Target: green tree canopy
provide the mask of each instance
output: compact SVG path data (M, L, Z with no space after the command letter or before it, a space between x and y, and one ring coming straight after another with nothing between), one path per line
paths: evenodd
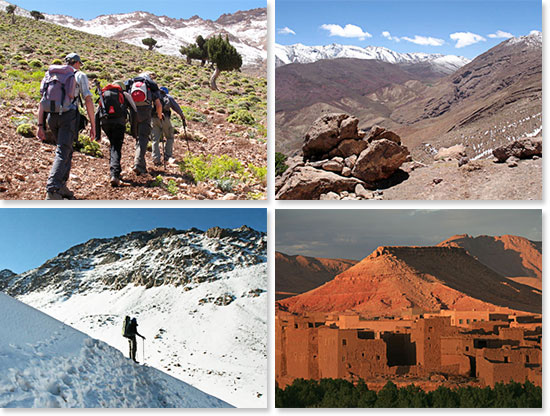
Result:
M157 41L153 38L151 37L146 38L142 39L142 43L147 46L148 46L148 50L152 51L155 46L157 45Z
M216 90L218 89L216 85L216 80L221 71L239 70L242 65L242 57L237 51L235 47L230 44L228 38L224 38L220 35L209 38L206 42L206 47L208 54L208 60L215 66L215 70L210 79L210 85L211 89Z
M44 20L45 18L45 16L40 12L36 10L32 10L30 13L30 14L34 19L38 21L39 20Z

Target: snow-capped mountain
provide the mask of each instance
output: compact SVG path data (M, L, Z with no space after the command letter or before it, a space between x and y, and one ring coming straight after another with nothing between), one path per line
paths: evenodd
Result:
M187 19L178 19L165 16L158 16L147 12L139 11L121 14L102 15L90 20L85 20L63 15L54 15L44 14L46 21L81 31L112 38L145 48L142 39L151 37L158 41L156 50L161 53L178 56L182 56L179 51L180 47L195 42L196 36L201 35L205 38L216 35L228 36L231 43L243 57L243 66L254 66L262 64L267 60L267 8L259 8L243 11L239 11L232 14L224 14L214 21L201 18L195 15ZM18 7L15 14L30 17L29 11ZM11 3L0 0L0 11Z
M69 249L37 268L0 282L0 289L66 323L127 353L129 343L120 335L124 315L137 317L140 333L148 339L138 347L138 359L169 373L238 407L266 407L267 361L267 293L266 235L244 226L237 229L211 228L205 232L197 229L182 231L171 229L159 229L106 239L94 239Z
M0 389L0 407L196 407L230 407L228 404L154 368L139 365L124 357L121 352L101 341L92 338L15 299L0 292Z
M368 46L364 48L351 45L332 44L323 46L307 46L299 43L292 45L285 45L275 44L276 67L292 63L310 63L325 59L347 58L366 59L372 59L394 64L399 63L415 64L416 63L430 63L441 72L447 74L453 73L459 68L471 61L463 57L452 55L417 53L398 53L383 47Z

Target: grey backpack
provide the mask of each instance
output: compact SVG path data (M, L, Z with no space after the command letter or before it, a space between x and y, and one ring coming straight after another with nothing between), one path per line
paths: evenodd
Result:
M69 65L51 65L45 75L41 83L40 92L42 97L40 103L45 112L60 114L68 110L75 100L76 83L75 74L75 69Z

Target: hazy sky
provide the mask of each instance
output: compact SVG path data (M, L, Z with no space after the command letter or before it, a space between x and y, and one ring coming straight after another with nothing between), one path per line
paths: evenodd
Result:
M104 14L111 14L126 13L136 11L146 11L158 15L165 15L169 17L186 19L196 15L204 19L216 20L221 15L225 13L233 13L239 10L247 10L266 6L266 0L158 0L151 1L137 0L120 0L116 1L106 0L83 1L79 0L58 0L46 2L42 0L12 0L11 3L28 10L37 10L49 14L63 14L88 20Z
M49 259L73 246L87 241L92 238L106 238L123 235L135 231L142 231L160 227L184 230L194 227L204 230L214 226L225 228L235 228L245 225L265 233L267 226L266 209L95 209L15 209L1 208L0 216L0 270L7 269L20 273L39 266Z
M381 1L367 0L276 0L276 42L284 45L298 43L313 46L335 43L365 47L370 45L385 47L400 53L418 52L450 54L474 58L511 36L526 36L533 30L542 31L542 2L538 0L431 0L425 1L403 0L385 0Z
M276 210L276 250L291 255L298 254L317 257L361 259L367 256L380 245L434 245L456 234L468 234L472 236L509 234L522 236L531 240L542 241L542 217L541 210L375 210L370 209L356 210L293 210Z

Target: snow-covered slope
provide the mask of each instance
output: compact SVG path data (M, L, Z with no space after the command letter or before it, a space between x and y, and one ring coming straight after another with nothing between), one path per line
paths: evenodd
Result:
M138 365L127 359L117 350L72 328L29 306L0 292L0 407L230 407L228 404L162 372L150 367Z
M4 284L4 290L21 300L127 353L128 343L120 334L124 315L137 316L140 333L145 336L145 362L239 407L265 407L267 378L267 299L266 235L244 226L233 230L213 228L205 232L195 229L180 231L172 229L157 229L145 232L136 232L111 239L94 239L65 251L36 269L17 275ZM138 360L143 360L141 341L139 337Z
M195 38L200 34L205 38L219 34L228 36L230 41L242 56L243 60L243 66L252 66L263 64L267 59L267 8L262 8L236 12L232 14L224 14L214 21L194 16L187 19L177 19L165 16L158 16L147 12L137 11L130 13L106 15L102 15L90 20L79 19L64 15L54 15L44 14L46 21L85 32L112 38L145 48L142 39L152 37L158 41L158 52L171 55L181 56L179 49L184 45L195 42ZM30 17L29 11L18 7L15 14ZM0 10L4 11L9 2L0 0Z
M453 73L459 68L471 61L466 58L452 55L417 53L408 53L404 54L395 52L383 47L368 46L363 48L357 46L349 45L332 44L323 46L307 46L302 44L286 45L275 44L275 48L276 66L279 66L292 63L309 63L324 59L349 58L378 60L389 63L407 63L411 64L428 62L443 73L448 74Z

